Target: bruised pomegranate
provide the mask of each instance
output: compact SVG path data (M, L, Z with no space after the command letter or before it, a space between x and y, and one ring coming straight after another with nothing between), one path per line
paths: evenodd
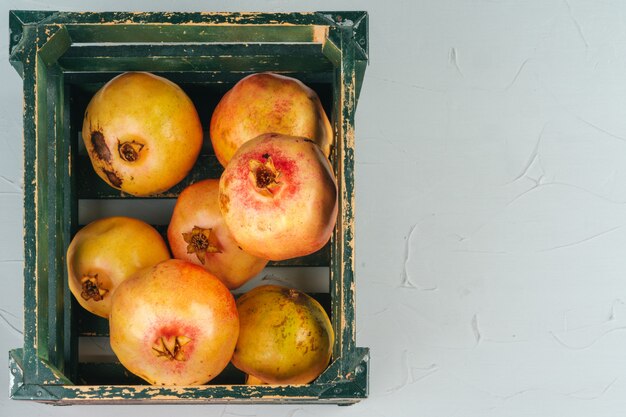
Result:
M321 249L330 238L337 218L337 188L335 178L328 161L318 146L308 139L274 134L264 134L243 144L234 156L222 174L220 181L219 201L222 214L231 233L243 250L258 257L277 261L306 255Z
M236 151L243 143L264 133L274 133L309 138L319 145L326 157L328 157L333 140L331 125L316 93L297 79L272 73L258 73L245 77L226 93L218 104L212 116L210 127L210 136L216 156L222 165L226 166Z
M225 224L219 208L218 198L219 190L219 181L215 179L207 179L193 184L184 189L178 197L168 229L168 240L175 258L186 260L201 266L218 277L230 289L237 288L256 275L266 266L267 260L250 255L241 249L233 238Z
M67 261L69 288L79 303L87 310L102 317L108 318L111 305L111 297L120 283L141 269L152 266L170 257L166 244L158 231L146 223L137 219L126 217L108 217L91 222L80 230L73 238L67 250Z
M82 137L94 168L99 177L115 188L136 196L145 196L166 191L184 178L193 166L199 154L203 138L202 127L194 105L180 87L166 79L146 72L130 72L118 76L111 80L94 95L85 112L82 130Z
M311 382L325 370L330 360L334 341L334 333L329 318L322 306L314 299L306 294L295 289L272 285L268 285L255 288L241 296L237 301L240 320L240 332L232 361L236 367L249 375L246 381L248 385L265 383L274 384L303 384Z
M239 327L238 314L234 298L222 282L203 268L185 261L173 259L162 262L140 272L120 285L113 297L110 321L110 342L113 350L122 364L130 371L152 384L165 385L194 385L206 383L219 374L230 361L238 337Z

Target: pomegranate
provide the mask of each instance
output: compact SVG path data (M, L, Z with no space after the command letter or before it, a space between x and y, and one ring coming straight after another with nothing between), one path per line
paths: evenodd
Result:
M113 350L122 364L131 372L155 385L198 385L209 381L220 373L230 361L239 334L239 321L235 301L228 289L219 279L201 267L182 260L171 259L141 271L120 285L113 297L110 320L110 342Z
M207 179L193 184L184 189L178 197L168 229L168 240L174 257L200 265L218 277L230 289L237 288L259 273L267 265L267 260L253 256L242 250L232 236L225 224L219 208L218 198L219 190L219 179Z
M166 79L146 72L130 72L115 77L99 90L91 100L85 112L82 129L83 140L96 173L112 187L137 196L145 196L166 191L184 178L193 166L199 154L203 138L202 127L193 103L180 87Z
M79 303L87 310L102 317L108 318L111 305L111 297L120 283L141 269L152 266L171 257L166 244L160 234L150 225L137 219L126 217L108 217L91 222L76 233L67 250L67 261L69 288Z
M332 128L316 93L297 79L272 73L259 73L246 76L222 97L213 114L210 125L210 136L216 156L222 165L226 166L236 151L243 143L264 133L276 133L309 138L320 146L325 156L329 156L333 141Z
M233 157L220 178L219 202L222 215L231 233L243 250L258 257L277 261L306 255L321 249L330 238L337 218L337 186L330 164L318 146L309 139L273 134L264 134L243 144Z
M322 306L314 299L306 294L295 289L272 285L267 285L252 289L237 300L240 322L240 333L232 360L234 366L248 374L247 384L306 384L318 377L327 367L331 356L334 339L334 333L329 318Z

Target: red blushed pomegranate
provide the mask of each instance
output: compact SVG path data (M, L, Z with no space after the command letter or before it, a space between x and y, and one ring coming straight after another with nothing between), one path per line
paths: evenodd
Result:
M210 136L216 156L222 165L226 166L238 148L245 142L262 134L273 132L293 136L305 137L317 143L328 158L333 141L332 127L316 93L297 79L273 73L258 73L245 77L223 96L212 115L210 126Z
M113 350L122 364L130 371L152 384L163 385L194 385L206 383L219 374L226 366L231 358L239 334L239 320L234 298L224 284L217 278L199 266L180 260L172 259L160 263L137 274L120 285L112 298L110 321L110 342Z
M178 197L168 229L168 240L172 251L175 258L185 260L201 266L218 277L230 289L237 288L262 271L268 260L250 255L241 249L230 233L221 214L218 201L219 193L219 179L207 179L188 186Z
M337 186L330 164L319 147L309 139L276 134L264 134L243 144L233 157L220 178L219 204L224 219L231 233L243 250L258 257L277 261L307 255L321 249L330 238L337 218Z

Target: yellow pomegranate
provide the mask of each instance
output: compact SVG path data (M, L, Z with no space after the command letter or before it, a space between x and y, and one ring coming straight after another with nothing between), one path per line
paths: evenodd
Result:
M322 150L325 156L329 156L333 138L332 128L319 99L315 92L297 79L273 73L259 73L246 76L222 97L213 114L210 125L210 136L216 156L222 165L226 166L239 147L247 141L264 133L279 133L284 135L304 137L314 141Z
M108 217L91 222L80 230L73 238L67 250L67 260L69 288L79 303L87 310L102 317L108 318L111 304L111 297L120 283L143 268L149 267L171 257L162 236L150 225L140 220L127 217Z
M164 192L182 180L192 168L199 154L203 138L202 127L194 104L179 86L164 78L146 72L130 72L117 76L100 89L91 100L85 112L82 129L82 137L94 168L99 177L115 188L136 196L144 196Z
M270 384L306 384L318 377L327 367L330 359L334 342L334 334L329 318L322 306L314 299L306 294L295 289L272 285L268 285L255 288L241 296L237 301L240 321L240 333L232 360L234 366L248 374L248 384L257 384L262 382Z

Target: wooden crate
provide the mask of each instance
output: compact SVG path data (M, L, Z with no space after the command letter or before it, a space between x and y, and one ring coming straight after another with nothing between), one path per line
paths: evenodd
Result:
M269 13L73 13L44 11L10 11L10 61L23 79L24 109L24 241L25 255L24 284L24 347L10 351L11 398L60 404L83 403L353 403L368 396L368 350L355 345L354 206L354 114L367 62L368 20L366 12ZM330 313L336 337L332 362L326 371L310 385L246 386L240 373L231 367L208 385L184 387L147 385L124 370L119 363L80 362L79 357L79 337L107 337L107 322L89 314L78 305L68 289L65 251L79 227L79 200L118 200L134 198L111 188L95 175L86 155L79 148L82 115L92 94L109 79L124 71L150 71L169 78L185 89L197 106L205 129L218 98L241 78L254 72L273 71L299 78L317 91L332 121L336 141L331 157L339 188L339 218L330 244L311 256L279 263L301 267L329 266L329 293L316 295ZM218 178L222 171L205 133L205 148L191 173L178 186L151 199L174 199L186 185L204 178Z

